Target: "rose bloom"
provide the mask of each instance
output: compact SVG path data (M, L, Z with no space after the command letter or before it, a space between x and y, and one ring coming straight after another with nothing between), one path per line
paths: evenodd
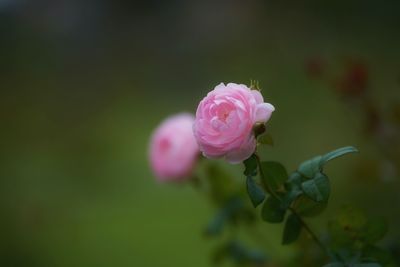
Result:
M154 132L151 138L149 158L152 169L159 181L164 181L183 180L190 176L199 153L198 146L194 137L192 129L194 120L194 116L187 113L182 113L170 117L163 121L159 127Z
M245 85L232 83L225 85L221 83L202 100L199 105L196 113L196 117L193 129L195 137L204 156L211 158L225 157L228 162L233 163L239 163L251 156L256 147L256 140L253 131L253 127L257 122L264 123L268 121L275 108L270 103L264 103L263 97L260 92L256 90L252 90Z

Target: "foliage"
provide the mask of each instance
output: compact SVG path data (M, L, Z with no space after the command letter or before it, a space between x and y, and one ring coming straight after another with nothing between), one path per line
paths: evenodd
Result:
M299 164L298 169L289 174L286 169L281 163L273 161L262 161L256 153L243 162L244 166L243 174L246 178L245 187L241 181L237 181L217 164L210 163L206 165L207 183L202 185L217 207L217 211L208 224L205 230L207 236L225 240L216 247L213 253L213 262L217 264L227 261L239 266L263 266L272 260L260 250L248 248L238 237L237 231L240 224L249 230L259 223L258 217L266 223L283 224L283 229L281 241L282 245L288 245L296 242L304 232L321 248L321 252L325 254L326 267L355 266L363 267L391 266L392 259L390 253L378 246L377 242L381 240L387 231L387 225L384 219L376 217L368 218L360 211L349 206L344 207L337 216L328 223L328 239L322 242L312 230L305 220L320 215L327 207L330 197L331 187L329 179L324 169L327 163L346 154L358 152L354 147L344 147L322 155L316 156ZM260 205L262 209L255 209ZM259 142L260 146L265 143Z

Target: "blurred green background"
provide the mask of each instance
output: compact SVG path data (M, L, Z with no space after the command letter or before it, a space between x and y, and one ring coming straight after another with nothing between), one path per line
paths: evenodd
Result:
M0 266L210 266L209 255L214 242L202 236L204 226L214 211L206 200L188 185L162 185L155 182L147 161L147 147L151 132L167 115L183 111L195 112L199 100L219 82L250 83L250 79L259 80L265 99L277 107L269 127L276 145L261 151L263 158L281 161L292 171L303 160L341 146L352 145L357 146L362 153L331 164L327 169L333 183L332 202L321 219L309 221L321 233L327 220L343 204L355 205L375 214L386 216L390 223L390 238L398 239L400 218L397 206L400 202L397 152L399 139L393 139L397 145L390 146L393 164L381 175L381 161L386 162L380 143L364 131L365 116L358 107L357 100L345 101L332 84L346 69L346 62L359 59L368 70L368 94L384 119L390 117L392 107L398 107L400 100L400 2L394 1L232 1L199 0L97 1L61 0L54 1L0 0L0 157ZM279 246L280 227L266 225L264 231L270 237L274 256L285 258L293 248ZM234 170L240 179L241 166L229 166L221 161L223 167Z

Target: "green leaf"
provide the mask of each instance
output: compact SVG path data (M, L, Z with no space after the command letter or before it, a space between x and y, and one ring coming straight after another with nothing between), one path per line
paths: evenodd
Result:
M298 168L298 172L299 172L303 175L308 178L313 178L315 174L321 171L321 164L322 156L317 156L315 157L300 164L300 165Z
M302 175L299 173L297 172L293 172L289 177L287 183L286 181L287 188L289 191L292 187L296 187L301 188L301 184L303 181Z
M286 210L282 209L280 201L275 198L271 196L270 195L265 202L261 211L261 216L263 220L272 223L279 223L283 221L284 219L285 214Z
M361 236L361 238L364 242L369 244L373 244L377 242L383 238L386 233L388 229L388 226L386 221L384 218L376 217L368 220L362 231L360 232Z
M349 153L354 153L359 151L354 147L350 146L346 146L348 147L343 147L336 150L330 152L322 156L321 164L323 165L329 161L333 159L337 158Z
M250 157L243 162L245 166L244 175L247 176L255 176L257 173L257 160L256 155L252 154Z
M206 230L206 234L214 236L220 234L222 231L227 221L232 220L233 216L237 214L241 211L243 210L244 205L243 201L241 197L233 197L226 202L215 215L208 224Z
M282 197L281 202L281 207L282 209L286 209L290 207L290 206L297 198L298 197L303 193L300 189L296 188L294 188L291 190L286 192L286 194Z
M298 213L302 216L307 217L313 217L318 215L324 211L328 203L324 202L316 202L309 198L309 197L302 195L302 197L301 195L296 203L296 209Z
M301 188L301 184L303 180L301 174L297 172L293 172L289 177L285 184L286 193L283 196L281 200L281 206L283 209L287 209L303 192Z
M273 146L274 144L274 142L271 134L269 133L265 133L261 135L257 139L260 144L261 144Z
M208 224L206 228L206 234L211 236L215 236L221 233L227 218L225 214L222 212L220 212L216 214Z
M282 243L284 245L289 244L297 240L301 232L302 226L301 222L296 215L292 214L286 219L286 220L284 228Z
M314 178L306 181L302 183L302 188L305 194L313 200L317 202L327 202L329 198L330 192L330 185L328 177L322 173L321 174L320 172L316 174Z
M346 147L343 147L328 153L323 156L317 156L300 164L299 168L298 166L298 171L303 175L308 178L313 178L315 174L316 174L321 171L324 164L333 159L337 158L346 154L351 153L357 152L359 151L355 148L350 146Z
M260 166L264 174L262 178L263 178L265 183L271 186L274 191L281 189L284 183L288 178L288 176L287 172L285 168L281 163L271 161L267 161L265 162L261 162L261 166Z
M247 250L242 244L237 241L231 241L231 242L227 244L228 249L231 259L235 261L236 263L241 264L245 263L246 262L246 258Z
M247 176L246 183L247 187L247 191L251 201L254 207L256 207L263 202L265 198L265 194L262 188L256 184L252 177L251 176Z
M256 264L257 266L260 265L265 265L266 259L267 261L266 257L262 251L251 249L245 246L240 242L237 240L232 240L226 244L226 247L228 252L228 256L237 264L241 266L243 265L247 266L250 262L252 266L253 265Z

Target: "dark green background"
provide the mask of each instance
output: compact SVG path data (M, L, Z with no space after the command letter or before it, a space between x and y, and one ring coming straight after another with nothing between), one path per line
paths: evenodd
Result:
M219 82L250 83L250 79L259 80L265 99L277 107L269 127L276 146L261 151L263 158L281 161L292 171L301 161L341 146L352 145L358 147L361 153L332 163L326 169L332 180L332 202L322 219L309 221L321 233L327 220L343 204L352 204L389 219L392 239L398 236L399 177L389 180L378 179L361 160L380 161L380 151L371 139L363 134L363 116L353 103L344 103L334 91L330 81L342 72L346 61L351 59L362 60L369 70L369 88L371 97L383 114L400 100L400 4L395 1L315 1L292 3L288 1L216 1L212 0L180 1L18 1L0 0L0 216L0 266L192 266L209 266L209 255L214 242L203 237L201 233L213 211L207 201L187 185L164 185L156 183L147 163L147 150L150 133L166 115L184 111L194 112L200 99ZM271 237L264 249L278 258L287 258L296 247L279 247L281 226L266 226L261 230ZM314 58L323 59L324 79L311 79L306 72L306 62ZM240 180L242 168L221 162L224 167L234 170ZM361 165L366 175L360 178L354 175L355 166Z

